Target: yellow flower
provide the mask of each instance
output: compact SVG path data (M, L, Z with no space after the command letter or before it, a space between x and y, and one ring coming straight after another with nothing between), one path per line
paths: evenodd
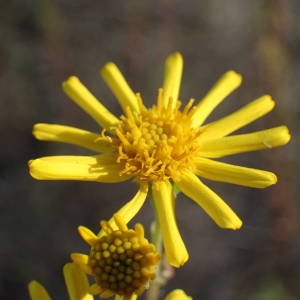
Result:
M222 228L239 229L243 223L224 201L200 180L198 176L208 179L257 188L263 188L276 183L277 179L273 173L261 170L243 167L213 160L229 155L285 145L290 139L288 128L281 126L245 134L229 135L232 133L268 113L274 108L274 102L269 95L264 95L229 115L218 120L204 125L206 119L218 104L241 84L241 76L233 71L229 71L222 76L205 96L195 106L193 98L180 110L181 103L178 99L183 63L180 53L173 53L166 59L163 88L159 90L156 104L149 108L145 107L140 95L134 93L127 83L117 66L112 63L107 63L100 72L122 107L124 115L118 118L105 108L76 77L72 76L62 86L68 96L97 122L102 129L101 133L94 133L77 128L62 125L46 124L35 124L33 131L34 136L40 140L71 143L99 153L91 156L56 156L44 157L29 161L30 173L34 178L44 180L79 180L105 182L119 182L131 179L138 183L139 189L136 195L117 212L128 222L132 219L142 206L150 187L162 233L168 262L175 267L185 263L188 258L188 254L177 227L175 215L174 193L172 188L174 183L186 195L199 204L214 221Z
M144 230L142 224L136 224L134 228L129 230L122 217L115 215L109 222L103 221L101 223L102 229L98 236L85 227L79 226L79 232L82 237L91 247L90 254L86 255L77 253L73 253L71 257L82 269L86 273L93 276L95 280L94 284L90 286L89 292L94 295L98 295L102 298L107 298L113 296L118 296L123 300L130 300L139 295L143 292L151 280L155 278L155 270L160 260L160 255L156 250L154 245L149 243L144 236Z
M75 263L69 263L64 266L63 271L65 282L67 287L68 293L70 300L92 300L94 299L92 295L88 294L88 290L89 286L87 278L85 274ZM41 284L36 281L31 281L28 287L29 289L29 293L31 300L51 300L51 298L45 289Z
M169 293L165 299L166 300L192 300L192 297L186 295L184 291L179 289L175 289L177 290L174 290L170 293Z

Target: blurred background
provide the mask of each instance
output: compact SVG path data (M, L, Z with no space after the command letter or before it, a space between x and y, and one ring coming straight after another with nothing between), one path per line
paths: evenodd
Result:
M27 283L34 278L46 286L53 299L67 299L61 268L69 259L69 252L85 252L89 249L77 234L77 226L82 224L97 232L99 220L108 218L136 192L134 183L110 184L79 182L53 182L37 181L28 176L27 161L40 156L66 154L82 154L87 152L68 145L35 141L31 134L33 124L39 122L66 124L98 132L97 125L62 93L61 82L71 75L77 75L102 102L117 115L122 113L116 101L99 76L99 68L109 60L118 64L134 91L141 92L146 103L151 106L162 83L164 60L169 53L179 51L184 55L185 62L180 99L185 102L192 97L200 99L220 75L232 68L244 76L243 85L215 110L208 121L217 119L266 93L271 94L276 101L275 110L267 116L248 126L243 133L285 124L289 127L294 138L286 147L230 157L226 161L251 167L269 170L279 175L278 185L262 190L258 190L226 184L207 182L230 205L244 221L244 227L238 231L220 230L199 207L181 194L176 205L179 227L192 257L162 289L162 296L174 288L182 288L195 299L218 300L244 299L249 300L289 300L300 299L300 264L299 203L297 195L299 191L299 128L300 28L299 24L300 2L296 0L209 1L183 0L124 1L18 0L0 1L0 87L1 91L0 128L1 143L0 152L0 299L28 299ZM149 225L153 217L150 205L146 204L135 220Z

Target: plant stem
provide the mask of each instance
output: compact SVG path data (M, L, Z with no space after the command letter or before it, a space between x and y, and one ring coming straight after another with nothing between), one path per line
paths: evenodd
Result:
M156 275L155 279L150 283L150 286L147 293L146 299L149 300L158 300L159 298L160 291L160 287L164 282L163 276L162 273L162 262L163 260L161 256L161 260L159 265L157 266ZM162 257L162 238L159 224L157 220L151 224L151 229L152 243L155 245L156 249L161 255Z

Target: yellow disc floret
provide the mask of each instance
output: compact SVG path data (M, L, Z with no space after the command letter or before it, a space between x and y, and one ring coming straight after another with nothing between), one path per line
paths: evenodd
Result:
M183 111L178 110L181 104L178 100L174 109L170 104L166 106L162 106L162 95L163 91L159 90L157 105L149 109L144 108L140 99L140 113L134 113L128 108L126 112L126 116L121 117L121 122L115 131L116 137L112 138L113 145L117 148L118 156L117 161L123 165L122 174L137 176L138 182L162 180L176 176L177 169L178 170L192 166L191 160L194 156L198 148L198 141L197 139L202 130L191 128L191 124L190 109L193 103L193 99L184 107Z

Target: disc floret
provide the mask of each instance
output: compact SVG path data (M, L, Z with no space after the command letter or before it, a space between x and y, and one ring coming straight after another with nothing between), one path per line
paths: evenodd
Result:
M135 176L138 182L150 182L160 180L165 180L176 175L178 170L192 166L191 160L197 152L198 138L202 130L191 128L191 109L193 102L192 98L182 111L179 110L181 104L178 100L175 107L171 107L172 98L167 106L162 105L162 98L163 90L159 89L157 104L148 109L139 100L140 106L140 113L134 113L127 107L126 115L121 117L121 122L115 131L116 135L112 140L113 145L117 148L118 157L117 161L123 165L122 175L125 174Z

